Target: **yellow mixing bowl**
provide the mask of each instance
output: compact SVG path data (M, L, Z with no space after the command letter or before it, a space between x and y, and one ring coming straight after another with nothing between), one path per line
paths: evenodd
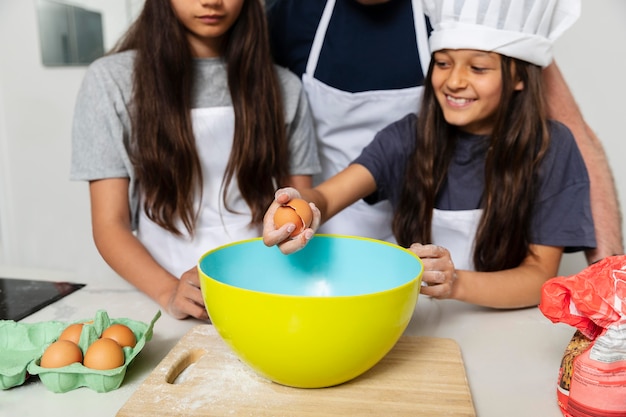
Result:
M302 251L285 256L275 247L267 248L260 239L247 240L223 246L207 253L200 259L198 267L202 292L209 316L217 331L243 362L265 377L279 384L303 388L318 388L336 385L355 378L375 365L391 350L409 323L417 301L423 269L422 261L410 251L389 243L365 238L334 235L316 235Z

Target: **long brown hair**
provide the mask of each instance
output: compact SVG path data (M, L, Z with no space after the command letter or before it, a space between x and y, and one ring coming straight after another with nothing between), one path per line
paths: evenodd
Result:
M143 11L112 52L136 50L136 58L134 66L133 83L131 159L144 201L143 209L151 220L172 233L181 234L176 225L176 219L181 220L186 230L193 233L198 214L194 208L195 200L202 190L202 172L193 134L191 119L193 71L193 56L186 37L186 29L175 16L169 0L146 0ZM288 174L288 152L280 85L270 54L266 16L260 0L244 0L240 15L226 36L223 57L226 64L228 82L235 114L235 124L233 145L223 181L223 197L226 208L226 191L230 183L235 180L244 199L252 211L252 223L260 223L277 185L285 184Z
M485 187L481 205L484 210L477 232L473 259L476 271L496 271L518 266L528 254L530 241L530 228L533 206L537 190L537 177L540 164L549 144L549 135L544 98L541 82L541 67L502 55L501 66L503 82L501 102L496 115L485 163ZM437 101L430 81L434 64L433 59L426 79L422 104L417 123L417 145L407 164L400 200L394 216L393 229L399 244L407 246L415 242L428 243L432 241L432 214L438 194L446 181L447 173L459 135L457 128L448 124ZM524 88L517 92L514 87L518 81L522 81Z

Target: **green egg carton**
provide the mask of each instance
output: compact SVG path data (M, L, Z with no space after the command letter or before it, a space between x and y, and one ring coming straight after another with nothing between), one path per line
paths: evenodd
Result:
M29 376L27 369L28 364L42 355L45 347L56 340L62 330L67 325L63 322L53 321L42 323L20 323L10 320L0 320L0 388L3 390L23 384Z
M162 313L158 311L150 323L146 323L125 318L111 319L104 310L99 310L93 319L86 319L70 323L54 322L37 323L33 325L17 323L13 322L13 329L7 329L5 335L10 335L10 339L21 339L14 342L16 346L33 347L27 354L27 349L23 348L21 366L25 376L30 375L37 375L48 390L58 393L66 392L81 387L87 387L97 392L107 392L117 389L123 381L127 368L151 338L153 334L153 326ZM101 336L102 331L112 324L124 324L132 330L137 340L135 347L124 347L125 363L117 368L109 370L97 370L88 368L79 363L75 363L61 368L44 368L39 366L42 355L46 348L57 339L61 332L68 326L75 323L80 323L84 324L78 345L84 354L88 346ZM3 383L3 389L23 383L25 379L14 377L10 383L7 376L7 384ZM34 332L34 336L29 336L31 341L24 343L25 336ZM0 346L0 357L7 357L2 351L4 347ZM5 375L4 370L0 369L0 374ZM4 334L0 327L0 335Z

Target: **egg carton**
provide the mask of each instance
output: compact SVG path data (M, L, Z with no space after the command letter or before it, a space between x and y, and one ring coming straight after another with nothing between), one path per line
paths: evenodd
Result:
M125 318L111 319L105 310L99 310L93 319L87 319L69 323L54 321L28 324L5 320L0 321L0 388L6 389L23 384L30 375L37 375L48 390L58 393L66 392L82 387L87 387L97 392L108 392L120 387L128 367L153 335L153 326L162 313L157 312L149 324ZM58 368L44 368L40 366L41 357L48 346L55 341L66 327L75 323L84 323L78 345L84 353L89 345L99 338L104 329L113 324L123 324L130 328L136 336L137 341L134 347L124 347L125 363L120 367L108 370L94 370L77 363Z

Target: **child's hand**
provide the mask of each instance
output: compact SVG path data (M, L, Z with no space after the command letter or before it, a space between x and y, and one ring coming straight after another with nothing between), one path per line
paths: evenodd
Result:
M409 249L421 259L424 265L424 271L422 277L422 282L427 285L421 287L421 293L432 297L441 299L450 298L453 286L456 279L456 271L448 250L440 246L434 245L424 245L417 243L413 243Z
M310 227L305 229L299 234L290 239L290 235L297 225L288 222L277 230L274 221L274 215L277 208L295 198L301 198L300 193L294 188L288 187L276 191L274 200L266 212L263 223L263 241L266 246L272 246L277 245L281 252L285 254L293 253L305 247L309 240L312 238L320 223L321 216L320 212L314 204L308 203L313 213L313 219Z
M200 287L199 277L197 267L195 266L182 274L173 292L170 296L166 311L173 317L179 319L183 319L191 316L203 320L208 320L208 314L204 302Z

